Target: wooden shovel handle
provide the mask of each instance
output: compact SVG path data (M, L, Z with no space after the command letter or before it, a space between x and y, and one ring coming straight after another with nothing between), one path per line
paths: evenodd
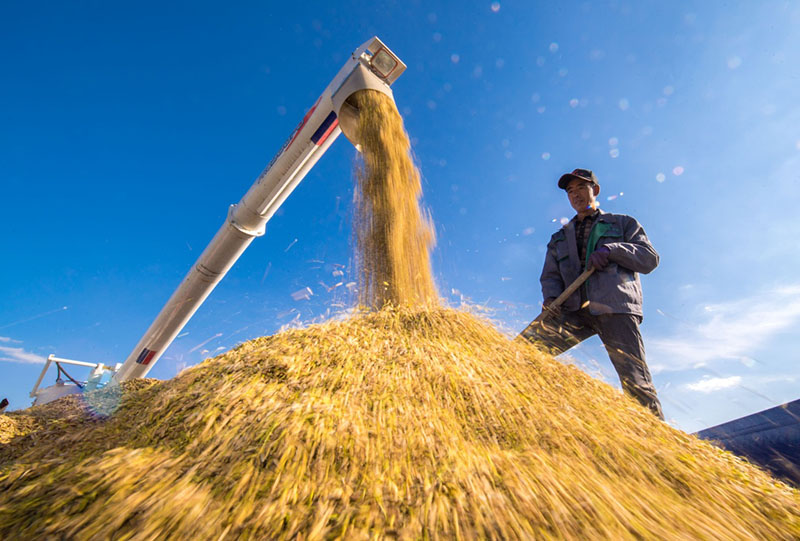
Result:
M553 309L557 308L579 288L589 277L595 270L594 266L587 269L575 280L555 299L545 308L543 309L542 313L533 320L526 328L526 330L532 326L540 322L551 314Z
M543 313L552 307L553 308L557 308L579 288L589 277L593 273L596 268L591 267L586 270L561 293L553 302L549 304L547 308L543 310Z

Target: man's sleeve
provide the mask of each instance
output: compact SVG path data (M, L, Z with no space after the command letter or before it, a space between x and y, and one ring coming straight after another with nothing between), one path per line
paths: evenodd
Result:
M657 267L659 262L659 255L653 247L641 225L634 218L626 216L623 221L623 234L624 242L616 242L604 244L610 250L609 259L614 262L635 272L645 274L649 273Z
M565 286L559 270L555 255L555 251L551 242L547 247L544 265L540 278L540 282L542 287L543 300L556 297L564 291Z

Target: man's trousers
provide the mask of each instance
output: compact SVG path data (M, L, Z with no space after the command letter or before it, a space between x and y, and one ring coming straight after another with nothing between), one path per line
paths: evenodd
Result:
M611 314L593 315L585 308L575 312L563 311L556 317L547 318L541 323L523 333L524 338L542 347L555 356L565 351L596 334L599 336L620 379L623 390L663 420L662 409L646 363L644 345L639 329L641 317L630 314Z

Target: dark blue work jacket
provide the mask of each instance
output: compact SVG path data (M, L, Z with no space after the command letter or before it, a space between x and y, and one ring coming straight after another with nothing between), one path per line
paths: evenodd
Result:
M659 255L649 241L642 226L631 216L608 213L601 210L590 233L587 245L585 267L589 256L596 249L603 246L609 249L609 265L602 270L596 270L582 287L589 302L588 308L593 315L613 313L624 313L642 316L642 292L639 273L647 274L656 268L659 262ZM553 298L561 294L582 272L578 252L575 231L576 216L553 235L548 243L544 266L540 279L544 299ZM572 311L580 309L580 291L576 291L562 304L562 309Z

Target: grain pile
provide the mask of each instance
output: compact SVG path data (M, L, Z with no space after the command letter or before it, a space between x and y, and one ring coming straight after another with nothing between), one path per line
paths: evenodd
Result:
M439 302L431 271L430 252L435 242L435 234L429 215L420 208L421 185L419 172L410 156L410 143L394 101L384 94L373 90L363 90L352 96L360 112L358 130L362 153L356 172L355 209L354 229L357 247L357 260L360 276L359 301L362 306L381 309L387 302L397 306L433 305Z
M253 340L168 380L126 393L119 411L105 421L92 421L3 460L0 478L0 538L84 537L179 538L366 538L371 537L641 539L797 539L800 534L800 495L732 455L667 426L609 386L522 343L514 342L467 313L443 309L416 310L388 308L343 322L334 322Z
M364 216L383 216L360 231L366 258L362 304L380 310L362 311L348 321L332 322L255 339L164 382L143 382L89 395L85 406L75 397L5 416L16 432L0 448L0 539L141 539L419 539L800 539L800 494L738 458L670 427L621 393L521 341L512 341L473 314L437 307L428 257L429 242L423 213L412 213L420 197L405 141L404 147L373 152L367 144L360 186L377 194L363 196ZM371 174L396 158L405 156L405 200L382 206L388 197ZM398 209L404 209L406 243L380 225ZM109 404L120 407L109 417L97 416Z

